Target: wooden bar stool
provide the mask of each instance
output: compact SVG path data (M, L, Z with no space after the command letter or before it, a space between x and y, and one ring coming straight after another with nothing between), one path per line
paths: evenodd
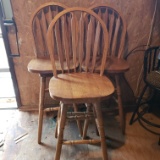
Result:
M125 43L126 33L126 23L122 15L119 11L109 4L104 3L102 4L94 5L89 8L95 12L95 13L99 15L104 22L108 31L109 35L109 52L108 57L106 62L105 71L106 74L113 77L114 82L116 90L115 91L117 98L118 107L119 113L120 124L122 131L122 133L125 133L125 118L123 108L121 95L120 80L120 76L126 72L129 68L128 62L124 60L123 57ZM95 69L98 71L100 70L99 66Z
M75 7L73 8L69 8L63 11L56 16L51 23L48 30L47 35L47 44L52 64L54 77L52 77L49 83L49 93L52 98L61 102L58 119L58 123L57 134L58 140L56 150L55 160L59 160L61 153L62 145L75 144L94 144L99 143L101 144L103 160L108 160L107 152L107 148L105 138L104 124L102 116L101 108L100 104L101 100L109 98L114 92L114 87L111 81L105 76L103 76L104 69L108 51L108 33L104 23L99 16L92 11L84 8ZM67 119L84 119L95 118L100 137L100 139L84 140L78 140L68 141L63 139L63 134L65 123ZM91 103L93 108L94 112L75 112L71 114L67 112L69 104L76 104L79 103ZM95 73L96 58L100 58L100 66L101 64L100 74ZM62 73L60 75L57 71L56 60L57 55L62 69ZM104 46L101 50L101 56L99 57L98 45L103 42ZM58 45L62 46L62 52L55 52L54 48L60 46ZM72 62L74 65L74 72L70 73L70 65ZM64 63L67 63L68 73L64 72ZM58 32L60 36L59 41L57 41L56 35ZM86 71L82 72L82 66L85 62L85 70ZM79 70L76 69L76 64L78 60L79 66ZM91 68L89 68L89 63L93 64ZM84 23L87 18L88 23L86 24Z
M43 116L44 112L54 111L58 111L59 107L49 107L45 106L45 101L44 103L46 93L48 90L46 86L46 79L52 77L53 75L52 71L52 67L47 47L46 42L46 36L48 27L53 18L60 12L67 8L66 6L60 3L50 2L51 3L46 3L42 5L38 8L36 10L33 14L31 18L31 22L32 34L34 42L35 58L30 61L28 65L28 71L32 73L36 73L39 74L40 78L40 83L39 102L39 113L38 132L38 142L40 145L41 141L42 132L43 120ZM80 131L81 135L82 133L82 128L79 121L77 121ZM56 63L57 69L57 70L61 71L61 68L58 61L58 63ZM76 105L74 105L74 109L76 112L77 108ZM58 49L58 47L54 49L61 50L60 46ZM64 65L64 71L66 67ZM73 68L72 66L71 64L71 68Z

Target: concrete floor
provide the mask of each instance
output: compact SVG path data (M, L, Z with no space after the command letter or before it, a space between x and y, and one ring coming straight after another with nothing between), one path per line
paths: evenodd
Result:
M38 112L21 112L17 110L13 110L5 111L0 110L0 131L1 139L4 143L0 148L0 160L53 160L54 158L57 140L54 138L55 124L56 124L53 118L53 114L46 115L44 119L44 123L42 139L43 144L41 145L37 144L37 136ZM154 135L142 128L138 122L134 123L131 127L128 123L132 113L127 113L126 118L126 136L122 135L119 125L118 116L110 116L105 114L105 122L106 134L109 138L108 137L107 141L109 160L159 160L160 156L160 147L158 144L158 136ZM101 151L99 145L75 145L71 146L62 146L61 160L101 160ZM65 130L65 138L70 139L79 138L78 130L75 121L67 122ZM96 136L93 123L91 123L88 133L92 138ZM17 144L14 139L21 135L28 133ZM159 123L160 118L152 115L148 115L150 119L155 120Z

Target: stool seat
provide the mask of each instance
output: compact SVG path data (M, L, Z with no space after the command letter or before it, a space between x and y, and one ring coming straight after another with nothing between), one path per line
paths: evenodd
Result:
M50 96L54 99L63 101L67 102L71 101L75 103L80 101L81 100L87 101L91 100L92 102L94 101L101 100L107 97L113 93L114 92L114 88L113 85L109 79L105 76L101 76L98 74L89 73L85 73L81 72L83 73L73 73L63 74L59 74L57 78L53 77L51 79L49 83L49 88Z
M107 71L109 73L114 73L118 74L119 73L123 73L129 70L129 65L127 61L121 58L120 58L109 56L107 59L105 67L105 71ZM98 59L97 61L95 70L98 72L100 71L100 62ZM91 64L90 65L91 67Z
M122 73L127 71L128 69L129 71L129 65L127 61L121 58L113 57L109 57L106 63L106 68L105 66L106 69L105 70L110 73Z
M52 73L52 65L50 59L33 59L29 62L28 67L28 71L34 73L44 74L48 74ZM55 63L56 65L57 71L62 71L61 66L59 62L60 61L56 61ZM70 70L73 70L75 66L73 65L73 61L71 61L70 64ZM64 65L64 69L65 71L69 70L67 69L67 65L65 62ZM76 67L78 67L78 63L77 61Z
M31 60L28 65L28 71L34 73L45 74L52 73L52 67L50 59L37 59L35 58Z

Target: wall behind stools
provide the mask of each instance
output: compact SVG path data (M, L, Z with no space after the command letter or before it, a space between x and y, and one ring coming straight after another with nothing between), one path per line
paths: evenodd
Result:
M37 74L29 73L27 70L27 65L32 58L34 58L33 42L31 38L30 19L32 14L35 10L38 7L42 4L47 2L51 2L53 0L39 0L35 1L29 0L11 0L13 8L14 15L18 30L18 35L21 57L14 59L15 69L19 87L22 102L22 106L31 107L38 107L39 83L39 78ZM102 2L106 2L110 4L116 8L121 12L125 19L127 24L127 43L125 49L125 56L131 50L137 46L146 45L147 43L151 26L151 22L154 10L155 2L157 0L95 0L84 0L86 1L78 0L56 0L53 2L59 2L64 4L70 7L76 6L87 7L87 8L92 5ZM123 94L123 100L127 105L133 100L133 96L136 88L137 81L143 61L143 52L139 51L128 57L128 61L130 66L130 70L125 74L126 80L130 83L127 85L122 76L121 82L122 80ZM160 45L160 2L158 2L158 7L157 11L156 18L153 29L153 33L151 41L151 45ZM11 41L11 46L15 46L15 41Z

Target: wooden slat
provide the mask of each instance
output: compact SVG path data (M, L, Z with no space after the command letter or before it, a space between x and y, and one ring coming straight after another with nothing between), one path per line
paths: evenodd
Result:
M115 31L114 32L112 44L111 49L112 56L117 56L116 53L116 48L118 45L118 35L120 28L120 18L119 16L115 23L116 27L115 25Z
M47 55L47 51L48 53L47 49L46 45L47 47L46 41L46 37L48 26L47 28L46 19L43 9L42 11L42 13L41 17L42 15L41 19L40 23L41 21L41 28L44 41L46 53L45 51L44 54Z
M67 16L66 15L67 20L67 24L68 26L67 31L67 35L69 47L69 56L71 59L72 55L72 45L71 40L72 42L71 29L71 14Z
M107 7L104 13L103 13L101 17L105 23L107 28L108 29L107 25L108 27L108 20L109 16L108 12L108 8Z
M122 56L124 52L123 52L125 44L126 34L126 25L124 20L122 16L121 19L122 23L121 21L122 25L121 23L121 38L120 45L119 49L118 58L122 58Z
M53 18L52 17L52 13L51 6L48 7L47 20L47 26L49 26L49 25L51 22ZM47 28L48 28L49 27L47 27Z
M93 33L91 38L92 38L92 43L91 43L91 55L93 53L93 48L94 48L95 32L96 29L95 29L95 26L96 26L96 21L95 21L95 18L93 16L91 16L91 21L93 26L92 28L92 32ZM92 56L92 55L91 56Z
M109 14L108 14L108 9L106 8L106 9L102 7L100 9L102 9L99 11L98 15L99 14L99 16L101 16L102 20L105 22L106 27L108 29L109 21L108 22ZM103 40L104 39L104 36L102 35L101 42L100 43L101 45L99 45L98 50L99 51L99 55L102 54L103 51L104 45L105 42ZM105 9L105 12L104 13L101 10L103 9ZM101 12L100 12L101 11Z
M33 34L35 41L36 48L38 53L37 56L38 54L41 58L41 55L43 57L44 56L45 48L44 41L40 25L39 19L36 17L34 21L33 30Z
M72 39L72 48L73 56L74 70L76 73L76 69L77 55L77 36L78 38L77 33L78 25L77 24L77 20L75 14L72 14L71 25Z
M54 8L52 12L52 17L54 18L58 13L58 6L54 6Z
M95 39L93 52L92 63L92 73L94 70L95 66L98 52L98 48L100 43L99 44L100 40L100 34L101 28L100 27L100 23L98 22L96 29Z
M66 23L66 15L63 15L61 19L62 21L61 26L62 24L61 28L62 26L62 39L64 48L65 58L68 70L69 73L70 69L70 65L69 50L69 46L67 34L68 27Z
M115 19L113 11L112 14L109 14L109 31L108 29L109 35L109 46L111 49L112 41L112 37L114 25L114 21ZM111 54L111 53L110 52L110 54Z
M102 17L102 13L100 8L98 11L98 16L101 17Z
M57 52L59 56L60 66L61 64L62 74L64 71L64 63L63 65L64 60L62 50L62 45L61 41L60 30L59 31L60 27L60 23L59 20L58 20L55 25L55 30L56 44Z
M98 46L98 49L99 53L97 54L101 55L104 47L104 41L103 40L104 38L102 34L101 43L100 41L100 46ZM101 19L103 15L101 9L103 8L99 7L101 8L98 8L98 13L96 13L100 16L98 17L101 17ZM102 20L103 20L104 19L102 19Z
M91 50L92 37L93 31L93 24L90 18L90 21L88 25L87 34L86 50L85 64L86 68L86 73L88 70L90 60Z
M47 47L48 45L48 50L50 54L50 57L52 64L53 73L54 77L57 77L57 73L55 61L55 53L54 49L55 41L54 43L55 40L53 36L53 30L51 30L51 31L48 37L47 36L48 40L47 38L47 45L48 43Z
M81 15L79 23L79 56L80 70L82 68L82 64L84 56L84 17L82 12Z

